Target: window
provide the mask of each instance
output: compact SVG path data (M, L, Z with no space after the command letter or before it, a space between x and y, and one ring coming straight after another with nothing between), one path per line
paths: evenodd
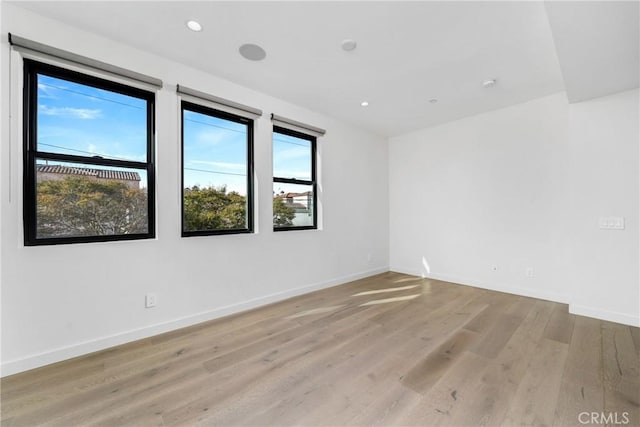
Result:
M316 137L288 129L274 126L273 134L273 224L276 231L289 230L312 229L317 229L316 200Z
M242 233L249 233L253 231L253 205L252 201L253 161L253 120L230 113L217 110L182 100L182 183L183 187L182 202L182 236Z
M154 93L122 84L31 60L24 59L25 160L24 195L25 245L35 245L153 238L155 234L154 217Z

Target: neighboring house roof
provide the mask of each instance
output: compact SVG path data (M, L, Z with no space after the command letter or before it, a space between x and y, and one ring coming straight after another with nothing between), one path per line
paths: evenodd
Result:
M109 170L74 167L54 165L55 166L45 165L37 165L37 173L49 173L88 176L104 179L108 179L132 181L141 181L140 175L136 172Z
M308 192L298 193L292 192L281 194L276 195L277 198L292 198L296 197L305 196L311 195L311 191L306 191Z

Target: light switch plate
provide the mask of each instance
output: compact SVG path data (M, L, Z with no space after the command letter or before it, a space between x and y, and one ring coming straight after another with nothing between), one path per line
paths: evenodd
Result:
M599 229L616 230L624 230L625 226L625 217L600 217L599 220Z

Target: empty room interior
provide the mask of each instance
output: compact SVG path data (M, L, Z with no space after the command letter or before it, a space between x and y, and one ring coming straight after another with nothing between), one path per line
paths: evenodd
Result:
M0 1L0 132L1 426L116 426L393 426L640 425L640 1L341 1Z

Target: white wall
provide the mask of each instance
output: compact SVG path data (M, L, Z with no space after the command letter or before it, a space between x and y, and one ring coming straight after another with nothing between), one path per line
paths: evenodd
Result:
M1 201L2 239L2 375L12 373L269 302L314 289L388 270L388 193L386 140L329 118L170 61L55 22L2 3L2 89L20 77L10 75L9 58L16 60L7 43L8 32L163 79L166 87L157 94L157 238L153 240L32 247L24 247L22 237L22 146L20 130L20 88L12 87L11 98L2 96ZM174 92L177 83L262 109L266 114L256 122L255 156L258 234L180 238L178 102ZM327 129L327 135L319 139L320 202L322 231L271 232L271 112ZM144 294L156 291L159 300L157 308L144 309ZM353 206L363 210L367 215L353 214Z
M564 94L558 94L390 139L390 269L524 295L569 303L570 311L627 324L639 325L638 290L638 91L634 91L570 106ZM599 216L625 216L628 228L623 231L598 230ZM533 267L535 278L526 277L527 267Z
M640 167L639 153L640 139L639 93L637 89L570 105L569 111L569 125L571 161L569 165L569 178L572 222L568 222L572 295L570 312L597 317L640 326L639 221ZM625 230L599 230L598 217L624 216L626 224Z
M562 93L515 106L475 116L391 139L390 145L390 266L392 270L413 273L455 282L561 301L567 301L567 291L562 286L562 255L557 243L562 234L562 203L566 194L565 175L567 140L567 101ZM534 267L535 278L524 277L527 267Z

